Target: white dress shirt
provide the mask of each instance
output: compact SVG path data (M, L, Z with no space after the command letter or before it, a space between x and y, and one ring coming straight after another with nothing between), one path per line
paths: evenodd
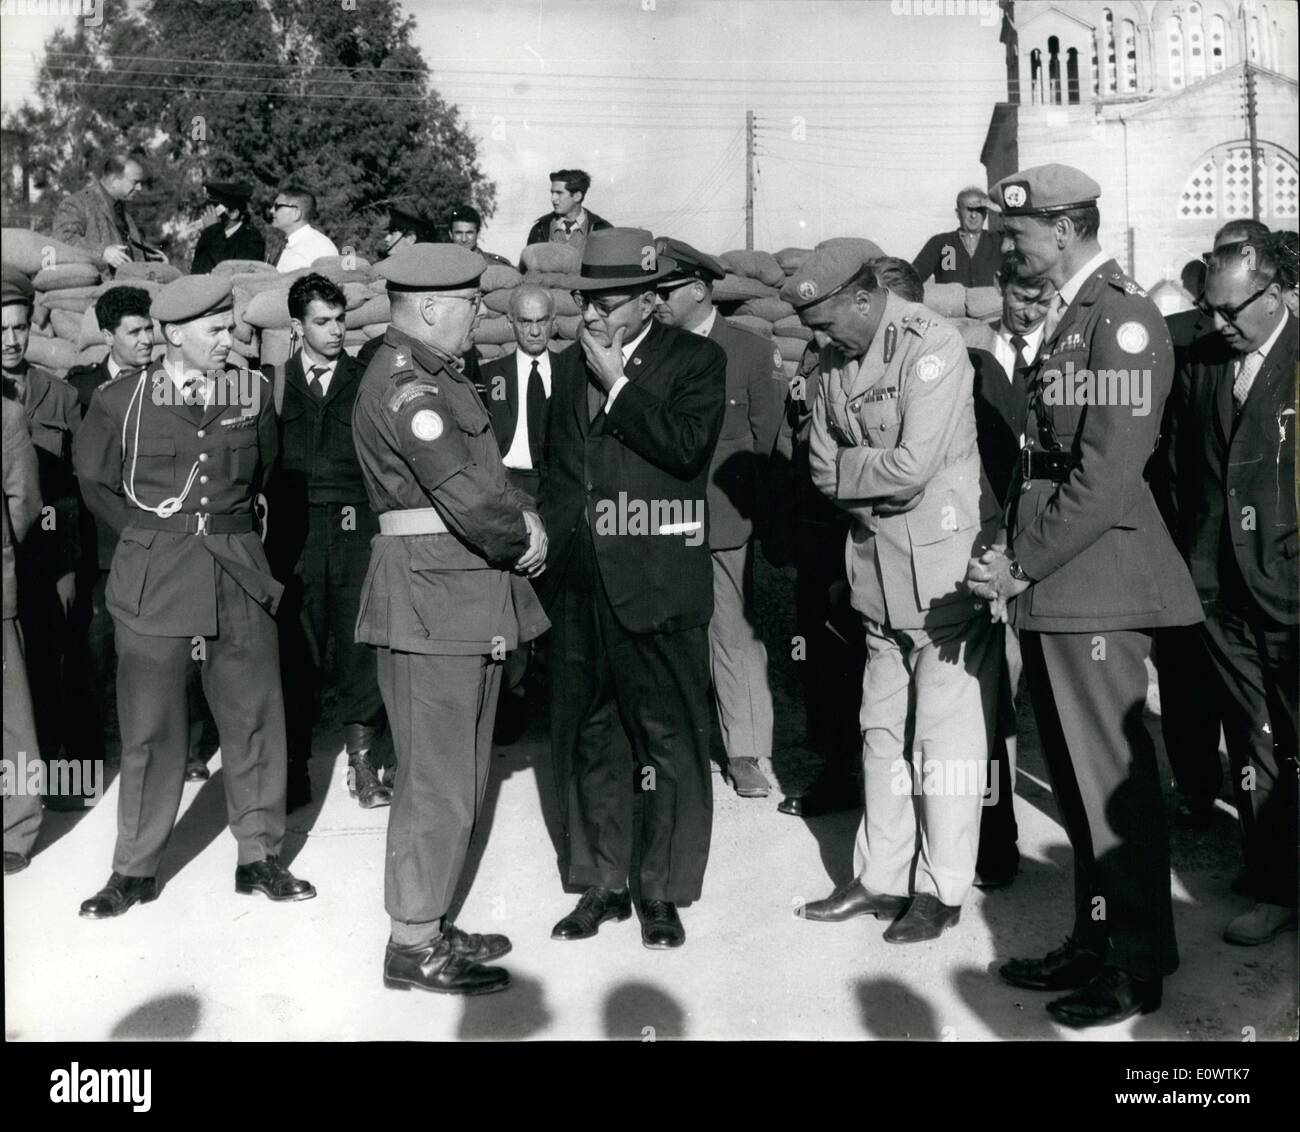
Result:
M649 332L654 319L652 318L646 322L641 331L631 342L625 342L621 350L624 367L626 367L630 358ZM604 411L608 414L617 396L629 380L625 375L616 381L609 391L604 406Z
M533 362L537 361L539 373L547 399L551 394L551 366L549 348L535 358L520 350L515 351L516 369L517 409L515 430L509 450L503 458L503 466L519 470L530 470L534 467L528 431L527 396L528 383Z
M322 400L328 392L329 386L338 363L338 357L332 361L314 356L304 343L302 354L302 361L304 380L307 384L310 392L312 371L321 367L325 367L325 372L319 375L318 381L320 386Z
M276 264L276 270L283 273L310 266L316 259L326 256L337 256L339 252L334 242L322 232L310 225L305 225L289 235L284 248Z
M1014 368L1018 363L1016 352L1011 340L1015 333L1000 323L993 342L995 357L1010 382L1013 377ZM1033 330L1019 336L1025 341L1023 357L1024 363L1032 363L1039 351L1046 323L1043 319Z
M711 308L707 317L699 324L691 329L691 332L703 337L709 336L718 316L717 308Z

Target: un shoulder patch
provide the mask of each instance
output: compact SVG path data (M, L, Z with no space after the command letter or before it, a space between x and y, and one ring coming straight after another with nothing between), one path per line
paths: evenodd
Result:
M430 409L418 411L413 417L411 423L411 431L418 440L431 441L438 439L444 431L444 424L441 416L436 412Z
M1149 342L1149 335L1142 323L1135 321L1129 321L1122 324L1116 331L1116 341L1120 348L1129 354L1137 354L1145 350Z
M918 359L914 366L914 371L919 380L927 383L938 378L943 371L943 363L941 358L934 354L927 354Z

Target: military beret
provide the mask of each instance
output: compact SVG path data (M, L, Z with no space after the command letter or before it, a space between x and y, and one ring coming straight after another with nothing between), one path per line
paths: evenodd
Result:
M428 292L471 288L476 285L488 264L483 255L457 244L416 243L403 248L375 265L375 272L386 280L388 291Z
M433 242L437 225L416 211L389 206L388 231L414 234L417 238L417 242Z
M253 186L245 182L208 181L204 183L205 190L209 198L219 203L232 202L241 205L247 204L254 194Z
M210 275L183 276L162 286L152 300L150 314L160 323L171 324L181 323L234 308L233 294L229 277Z
M1020 171L998 181L990 190L989 197L1000 209L1003 216L1045 215L1094 204L1102 192L1097 182L1078 169L1060 164L1045 164Z
M799 311L821 302L844 290L869 260L883 254L873 242L857 238L828 239L819 245L796 272L787 280L779 296ZM874 247L876 255L869 254Z
M0 274L0 305L20 303L31 307L34 300L34 287L26 274L10 266L4 266Z
M700 279L707 281L723 279L727 273L726 266L718 259L700 251L682 241L673 238L659 237L654 241L658 256L668 256L677 263L677 270L668 278L673 279L683 278Z

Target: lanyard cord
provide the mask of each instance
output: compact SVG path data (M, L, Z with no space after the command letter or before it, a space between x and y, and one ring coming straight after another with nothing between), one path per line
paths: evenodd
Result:
M126 438L132 407L136 408L136 420L130 462L130 473L123 481L124 494L135 506L164 518L170 517L180 510L193 485L198 473L199 461L193 463L184 487L179 495L165 499L155 507L141 501L134 492L134 480L139 451L139 441L140 423L143 410L143 396L148 373L147 368L142 371L124 417L122 429L122 449L126 450Z

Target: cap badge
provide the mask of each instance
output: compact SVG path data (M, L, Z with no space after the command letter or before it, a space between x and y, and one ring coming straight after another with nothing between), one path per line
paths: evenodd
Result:
M802 299L809 300L815 297L818 292L817 284L812 279L801 281L798 287L798 294Z
M1003 194L1003 198L1006 205L1013 208L1023 207L1027 199L1026 187L1021 184L1013 184L1005 187Z

